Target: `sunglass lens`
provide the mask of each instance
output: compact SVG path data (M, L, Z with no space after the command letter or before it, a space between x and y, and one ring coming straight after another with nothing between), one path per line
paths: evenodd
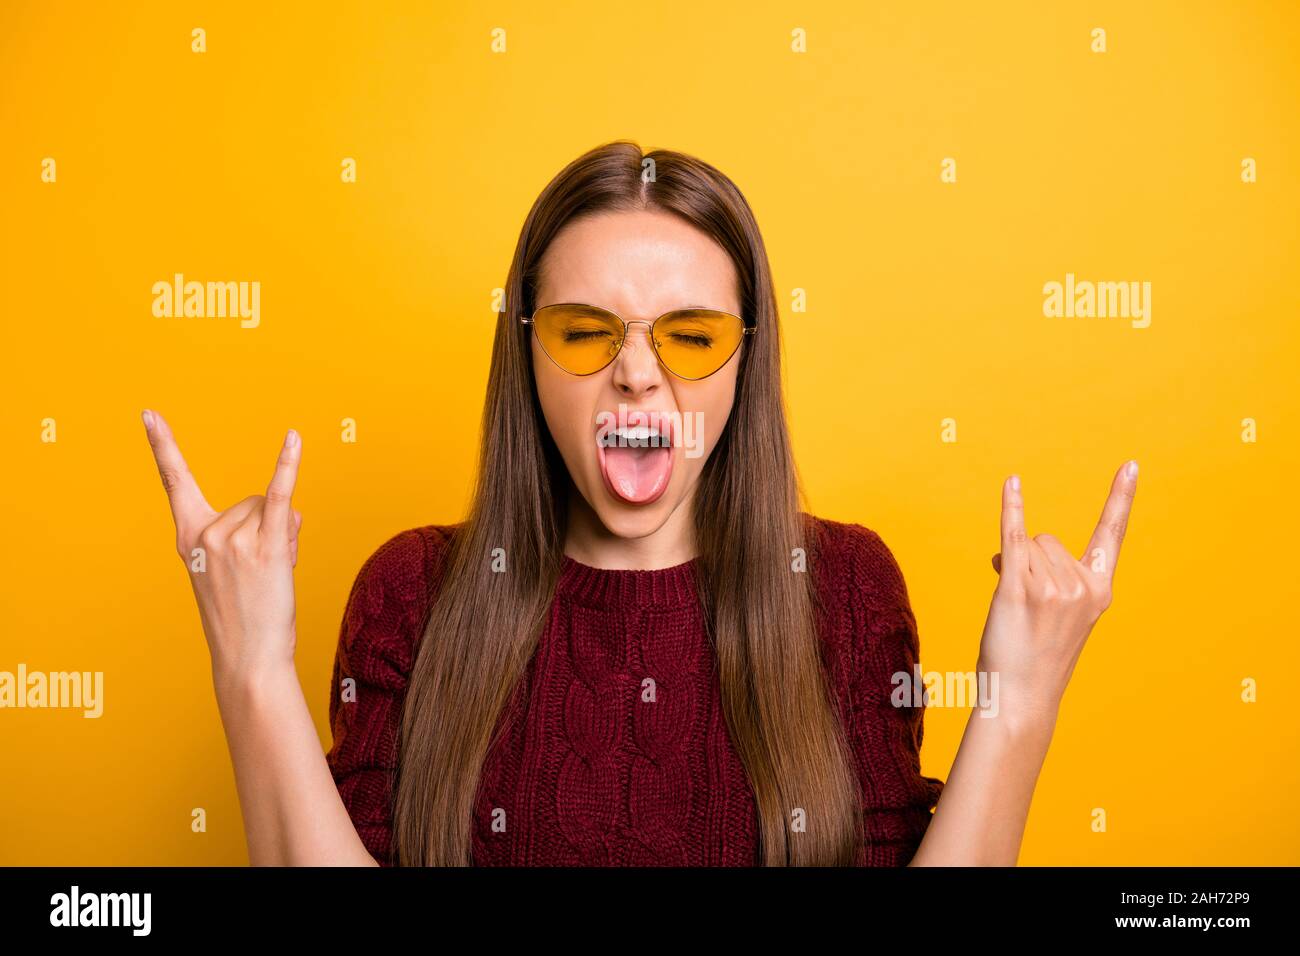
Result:
M744 334L744 323L735 315L703 309L681 311L664 316L655 324L655 343L661 358L667 368L675 374L685 379L700 379L712 374L724 366L736 351Z
M617 353L624 331L621 321L612 314L594 307L578 305L552 305L539 310L532 317L539 341L550 358L567 371L579 375L591 374L605 367Z

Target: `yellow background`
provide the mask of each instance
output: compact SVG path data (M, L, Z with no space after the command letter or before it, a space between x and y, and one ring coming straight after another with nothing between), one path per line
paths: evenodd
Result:
M1290 3L487 3L483 4L7 3L0 6L0 278L3 287L1 669L104 670L105 716L88 721L77 711L0 710L0 864L242 864L247 857L203 636L138 412L152 406L167 415L208 499L219 509L265 488L285 428L303 433L298 668L325 746L331 661L348 588L365 557L397 530L460 519L470 485L493 323L492 305L528 207L553 174L583 150L617 137L691 152L727 171L747 196L763 228L782 301L791 425L811 511L875 528L896 554L911 589L926 670L972 670L995 576L1000 480L1022 474L1030 534L1049 530L1080 554L1117 466L1136 456L1142 476L1112 606L1094 632L1073 679L1028 822L1024 864L1298 864L1295 509L1300 6ZM1082 279L1152 282L1152 324L1043 317L1041 286L1070 272ZM152 284L172 277L262 282L262 323L152 317ZM926 713L924 772L947 778L967 712L934 708ZM358 183L340 182L342 158L357 158ZM957 159L958 183L940 183L942 158ZM208 832L190 832L192 808L207 808ZM357 419L358 443L340 441L342 418ZM807 29L808 53L791 53L791 30ZM39 441L44 417L57 419L58 443ZM940 442L940 421L957 419L958 442ZM1242 679L1258 681L1258 703L1240 702ZM1090 52L1092 28L1107 30L1108 52ZM1258 183L1240 181L1245 156L1258 160ZM42 158L57 160L57 183L40 182ZM807 289L808 312L791 313L792 289ZM191 52L192 28L207 30L207 53ZM1091 831L1092 808L1107 810L1108 832ZM1245 417L1258 421L1258 443L1241 442ZM507 52L490 51L494 27L506 29Z

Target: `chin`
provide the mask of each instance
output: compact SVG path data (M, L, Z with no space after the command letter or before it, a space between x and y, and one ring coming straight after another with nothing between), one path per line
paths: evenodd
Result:
M633 539L645 537L661 529L675 509L674 503L665 495L652 505L632 506L609 500L608 493L601 489L606 498L595 505L594 510L602 525L612 534L620 538Z

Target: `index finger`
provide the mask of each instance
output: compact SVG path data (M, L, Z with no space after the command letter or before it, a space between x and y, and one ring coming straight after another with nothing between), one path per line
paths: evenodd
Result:
M296 481L301 452L301 440L297 432L291 428L287 433L279 455L275 472L267 489L265 507L262 519L262 527L274 531L283 531L287 535L291 528L291 500Z
M161 414L146 409L141 414L178 532L185 528L193 528L214 512L208 504L178 447L169 426Z
M1123 465L1116 473L1100 519L1081 561L1093 571L1109 579L1113 577L1119 553L1126 531L1136 487L1138 467L1136 460L1131 460Z
M1004 481L1001 516L1001 550L999 574L1010 579L1022 575L1027 568L1027 534L1025 528L1023 501L1019 476L1014 475Z

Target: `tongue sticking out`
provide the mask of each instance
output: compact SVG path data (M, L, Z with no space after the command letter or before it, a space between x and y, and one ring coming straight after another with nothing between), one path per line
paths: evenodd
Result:
M631 503L647 503L659 497L666 488L672 467L671 447L627 447L613 446L603 449L602 465L607 484L616 496Z

